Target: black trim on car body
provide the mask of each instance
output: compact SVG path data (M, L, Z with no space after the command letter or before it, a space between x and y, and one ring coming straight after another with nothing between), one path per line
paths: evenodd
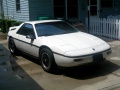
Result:
M85 55L79 56L67 56L56 52L52 52L55 54L66 57L71 58L80 58L90 56L96 55L101 53L109 51L110 52L111 52L111 48L107 49L107 50L96 53L92 54Z
M16 38L12 37L14 39L27 44L34 46L38 48L40 47L31 43L26 42L22 40L20 40Z

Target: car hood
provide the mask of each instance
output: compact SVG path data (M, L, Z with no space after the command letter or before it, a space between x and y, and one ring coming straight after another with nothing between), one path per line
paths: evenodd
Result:
M53 47L54 45L54 49L56 48L55 47L62 49L64 51L78 50L79 48L79 50L88 48L92 47L90 48L98 46L105 44L108 44L106 42L92 35L85 33L81 32L77 32L77 33L64 34L60 35L49 36L43 37L45 42L49 43L47 44L52 44ZM55 50L53 50L53 51L57 51Z

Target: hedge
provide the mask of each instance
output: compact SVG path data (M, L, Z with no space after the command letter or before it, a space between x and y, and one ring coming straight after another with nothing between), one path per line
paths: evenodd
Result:
M17 26L21 24L23 22L19 22L12 20L8 20L4 19L6 20L0 19L0 24L1 32L6 33L8 32L9 28L9 27L13 26Z
M23 22L20 22L12 21L11 24L11 26L18 26Z
M5 20L0 19L0 24L1 32L5 32Z

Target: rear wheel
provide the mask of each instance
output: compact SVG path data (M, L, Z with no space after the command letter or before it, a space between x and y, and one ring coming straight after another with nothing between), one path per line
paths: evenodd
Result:
M8 47L9 45L9 49L11 53L11 54L16 55L18 54L18 51L12 38L10 38L9 41L9 43Z
M41 50L40 56L40 60L42 68L47 72L52 72L56 70L57 68L57 66L55 62L53 54L51 50L47 48L45 48Z

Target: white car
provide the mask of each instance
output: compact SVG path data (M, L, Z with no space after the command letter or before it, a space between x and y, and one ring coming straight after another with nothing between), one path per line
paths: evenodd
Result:
M71 25L61 20L45 20L41 21L34 21L22 23L20 26L12 27L10 27L8 34L8 39L9 49L12 54L16 54L20 51L27 53L27 54L37 58L40 60L41 65L44 70L48 72L52 72L57 66L68 67L70 67L79 66L79 65L93 62L102 62L111 52L111 48L109 44L102 40L94 36L80 31L75 28Z

